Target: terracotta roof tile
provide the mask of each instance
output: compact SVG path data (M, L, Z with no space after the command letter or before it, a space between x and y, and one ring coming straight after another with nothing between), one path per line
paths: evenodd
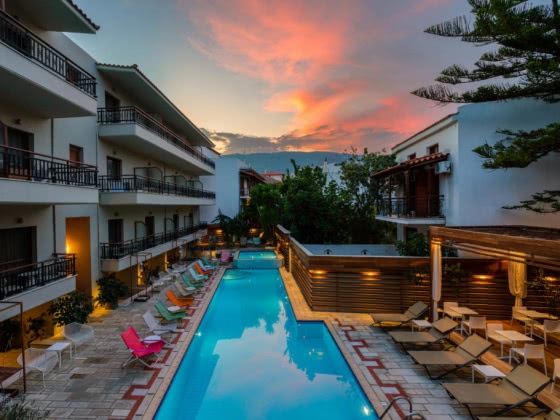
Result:
M95 30L99 30L100 26L94 23L89 16L87 16L85 12L75 4L73 0L65 0L87 21Z
M385 169L371 175L374 178L382 178L395 173L401 172L413 167L426 165L432 163L438 162L439 161L446 160L450 153L443 153L439 152L401 162L394 166Z

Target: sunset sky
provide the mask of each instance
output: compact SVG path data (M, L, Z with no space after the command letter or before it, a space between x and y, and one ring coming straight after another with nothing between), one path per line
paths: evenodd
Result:
M249 153L291 150L343 152L353 147L375 151L390 147L456 109L453 104L443 107L411 95L410 90L431 84L441 69L455 63L470 65L479 57L481 50L458 40L432 36L422 32L426 27L469 12L467 0L132 0L96 1L92 0L74 0L101 28L96 35L70 35L99 62L119 64L136 64L198 126L208 131L218 150L224 153Z

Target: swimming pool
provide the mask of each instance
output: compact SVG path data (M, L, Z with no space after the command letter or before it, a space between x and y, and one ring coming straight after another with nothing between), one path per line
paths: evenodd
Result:
M280 268L282 264L282 261L274 251L239 251L236 257L234 257L233 264L233 268Z
M156 415L157 419L179 418L198 419L288 419L310 418L333 419L375 419L376 415L323 322L297 322L294 315L278 269L234 270L226 272Z

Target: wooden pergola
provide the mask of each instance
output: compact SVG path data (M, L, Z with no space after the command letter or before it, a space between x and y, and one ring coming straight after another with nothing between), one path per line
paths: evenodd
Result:
M523 226L486 226L464 227L447 227L431 226L430 231L430 249L432 272L432 295L434 315L435 320L437 316L437 305L440 299L441 292L442 270L441 247L446 247L503 260L527 266L532 266L549 270L560 271L560 229Z

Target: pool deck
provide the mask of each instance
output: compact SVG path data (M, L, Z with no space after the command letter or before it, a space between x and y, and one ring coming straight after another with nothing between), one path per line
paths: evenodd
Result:
M121 365L128 357L129 353L119 335L131 324L142 335L150 335L141 316L147 309L151 309L156 299L164 300L164 291L156 295L148 302L138 302L96 315L89 324L95 328L95 339L79 347L77 356L71 359L65 353L61 368L57 367L45 377L45 388L39 373L28 373L28 390L26 399L36 407L45 411L49 418L94 419L152 419L165 390L163 385L169 383L217 287L226 267L219 267L188 312L181 332L175 335L172 346L166 346L158 364L149 369L136 362L121 369ZM337 341L363 388L379 415L390 400L401 395L409 396L413 403L413 410L422 414L429 420L471 419L465 408L447 396L439 381L430 380L423 369L413 363L410 357L394 344L388 335L380 329L370 327L371 319L368 315L324 312L313 312L309 309L292 276L282 268L281 273L293 307L298 320L323 320ZM399 402L396 409L391 410L387 418L402 419L408 410L406 402ZM445 381L470 381L470 369L463 371L462 377L452 376ZM15 383L21 390L21 380Z

